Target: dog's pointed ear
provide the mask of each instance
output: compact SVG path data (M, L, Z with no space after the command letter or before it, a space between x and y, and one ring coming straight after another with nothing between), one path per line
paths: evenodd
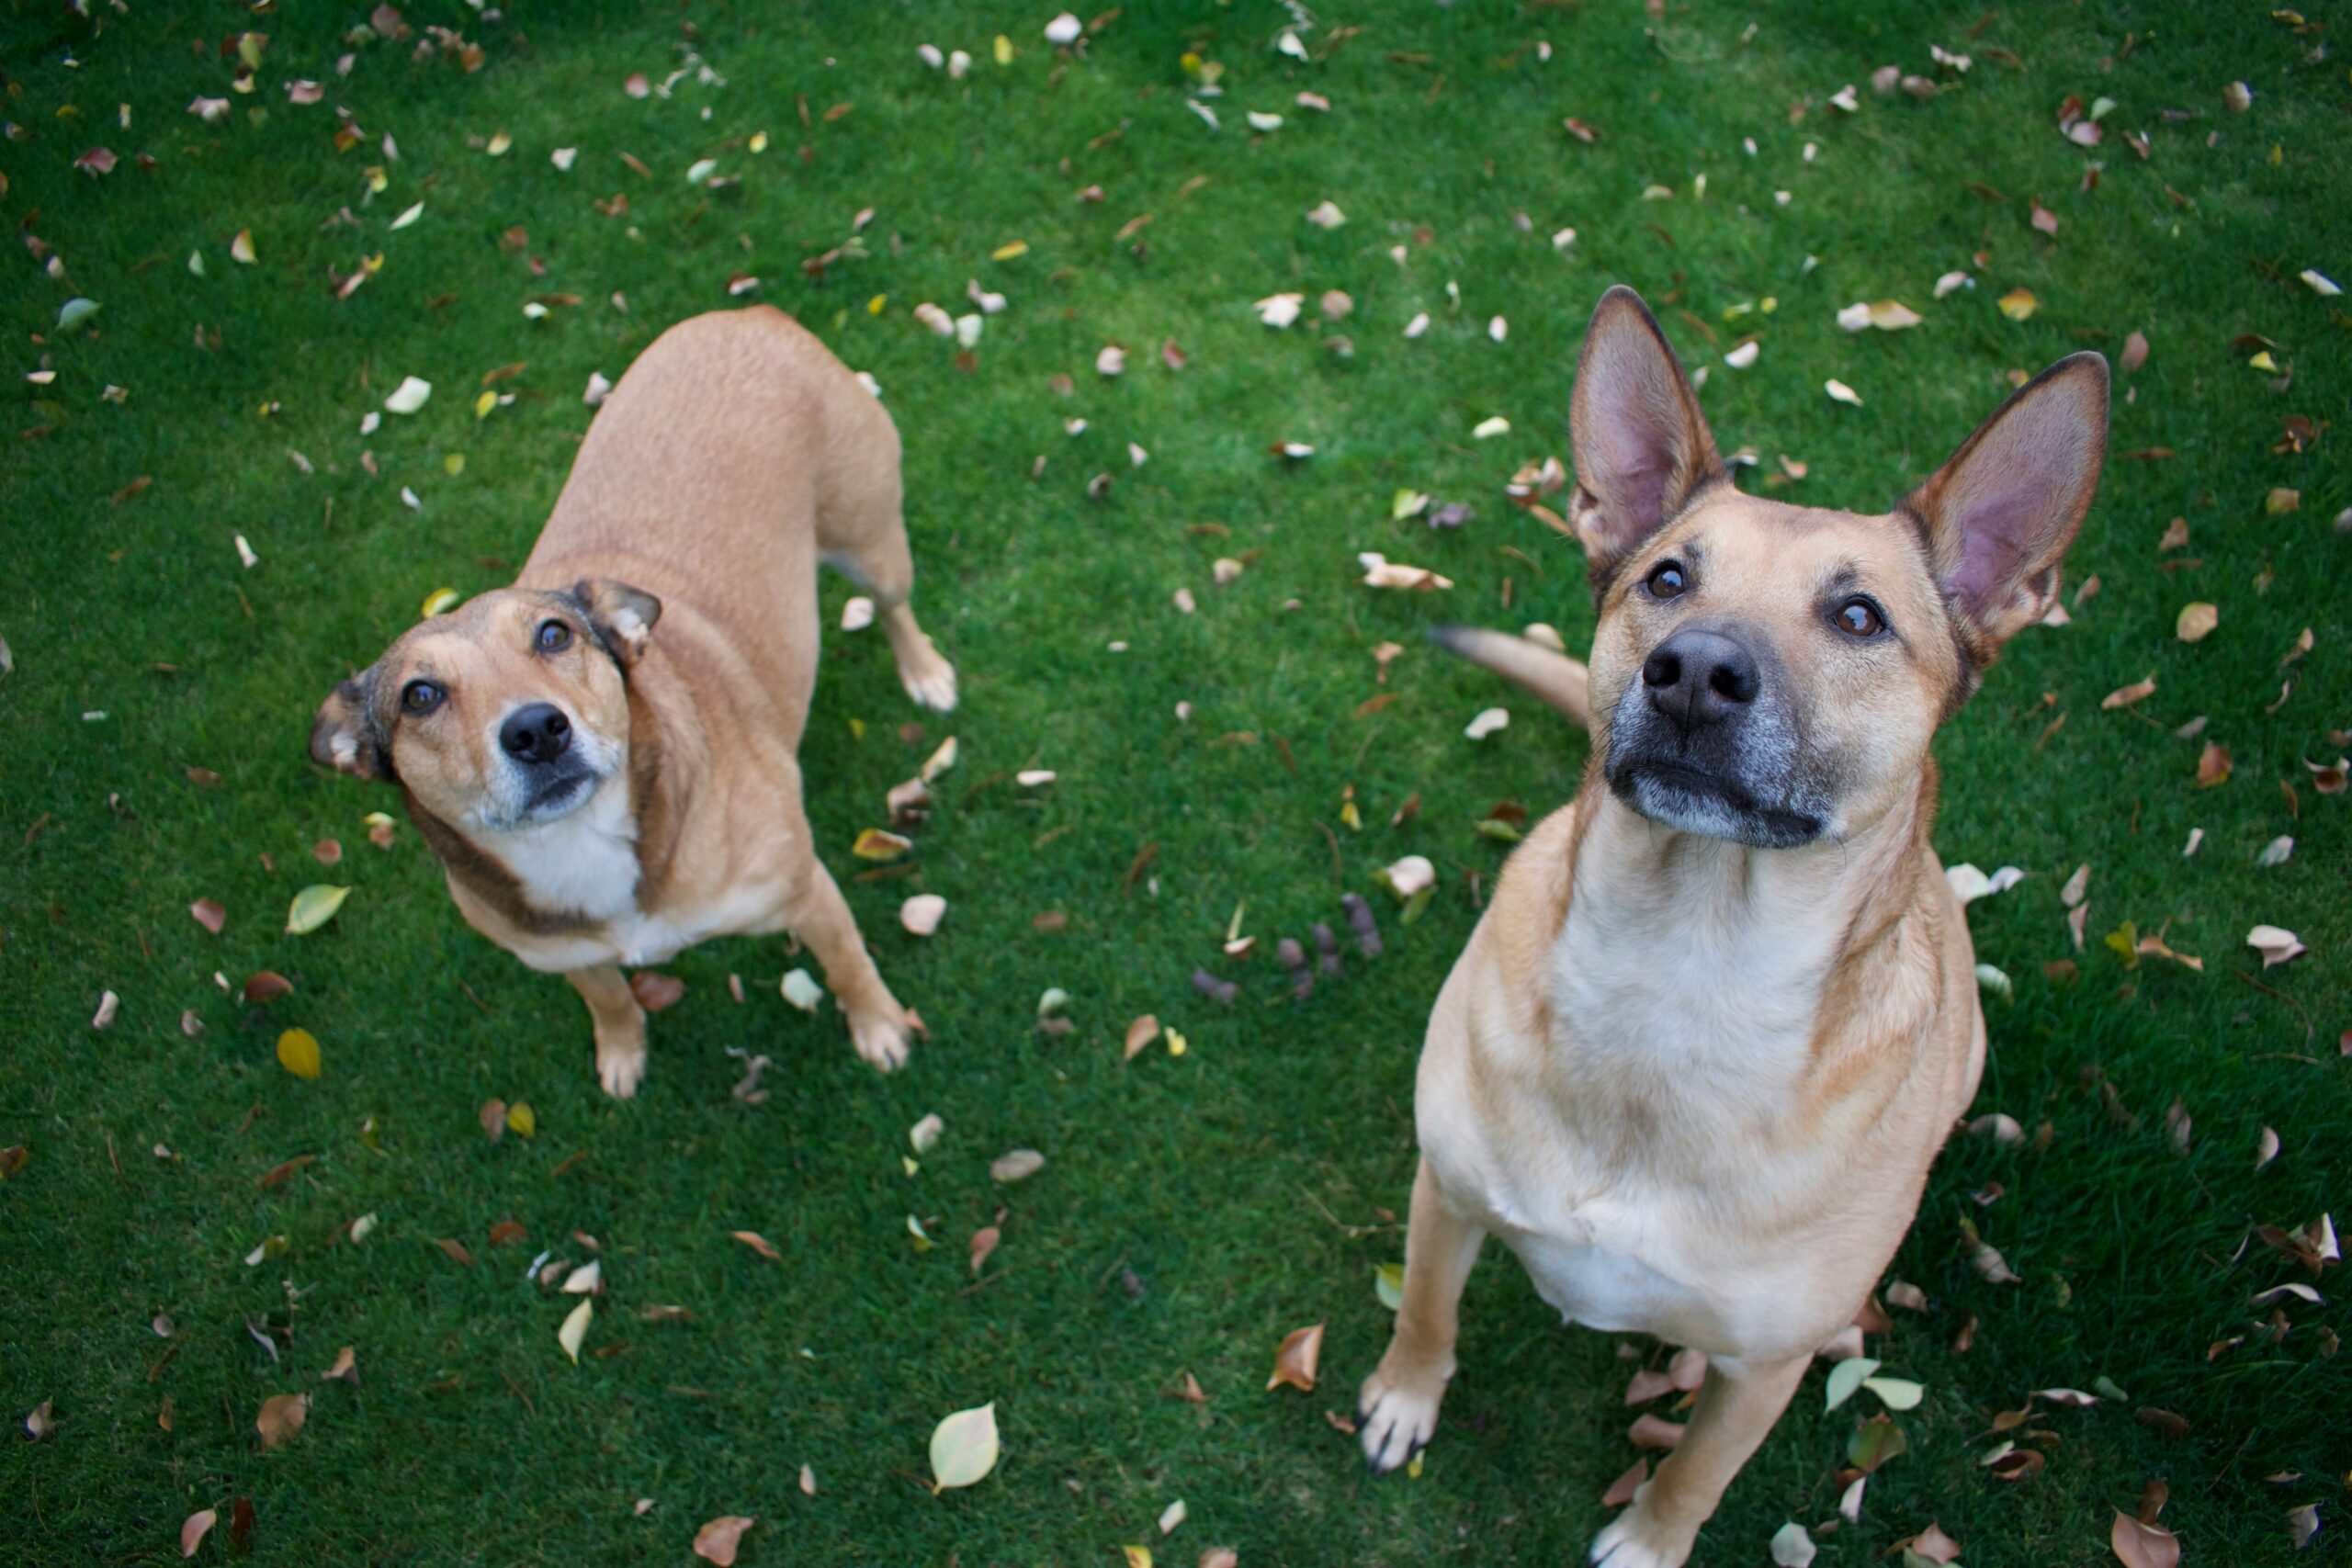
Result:
M393 779L386 737L373 707L377 672L374 667L337 683L318 710L310 740L310 753L314 761L361 779Z
M1605 292L1589 324L1572 393L1571 433L1577 483L1569 502L1570 521L1585 547L1595 584L1603 583L1620 560L1682 509L1698 489L1724 476L1716 448L1680 365L1645 303L1633 289L1620 285Z
M1977 664L1987 663L2010 636L2044 616L2059 595L2061 564L2091 503L2102 468L2108 421L2109 376L2104 356L2085 351L2054 364L2010 397L1908 500L1905 506L1924 524L1935 577Z
M587 578L577 581L570 592L583 615L624 667L633 667L642 655L662 607L657 596L628 584L609 579Z

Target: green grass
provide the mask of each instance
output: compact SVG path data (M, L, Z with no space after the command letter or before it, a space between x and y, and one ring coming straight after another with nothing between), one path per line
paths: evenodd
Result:
M0 1186L0 1406L59 1425L0 1445L0 1557L15 1564L173 1562L189 1512L250 1497L264 1562L678 1561L704 1519L761 1515L745 1562L1112 1564L1178 1496L1191 1517L1159 1560L1218 1542L1250 1563L1562 1562L1580 1555L1628 1461L1618 1349L1564 1329L1491 1250L1465 1302L1463 1370L1419 1480L1372 1481L1328 1424L1385 1342L1374 1267L1400 1256L1413 1068L1426 1010L1507 850L1474 825L1500 799L1548 809L1573 790L1586 743L1414 635L1440 619L1591 631L1577 553L1501 494L1521 460L1565 455L1567 379L1589 306L1609 282L1640 288L1693 367L1760 330L1757 367L1702 394L1724 447L1809 464L1796 501L1883 506L1932 467L2006 391L2007 375L2138 330L2153 345L2117 388L2113 451L2072 563L2103 587L2069 626L2020 639L1939 744L1946 859L2030 874L1973 911L1979 956L2012 976L1978 1107L2048 1126L2047 1145L1946 1155L1892 1274L1923 1287L1875 1355L1928 1387L1857 1525L1821 1538L1823 1562L1861 1568L1932 1518L1977 1565L2108 1562L2110 1511L2156 1477L2193 1562L2286 1563L2285 1510L2316 1502L2325 1522L2302 1562L2346 1562L2348 1328L2334 1271L2274 1344L2253 1292L2304 1276L2247 1235L2336 1207L2349 1132L2346 800L2314 793L2351 720L2345 431L2275 456L2283 416L2344 423L2346 315L2295 280L2305 266L2352 281L2351 86L2261 6L1680 6L1645 29L1631 0L1527 11L1472 3L1330 13L1362 32L1300 65L1272 50L1278 7L1135 4L1058 68L1046 6L521 6L505 24L446 0L408 8L488 52L473 73L380 42L333 71L362 6L4 5L8 225L50 245L62 279L13 246L0 297L14 345L8 454L0 465L0 1140L30 1162ZM559 983L464 929L413 829L388 853L363 829L389 793L307 761L313 706L444 587L499 585L527 550L590 416L580 393L740 272L871 372L904 434L920 605L967 696L920 739L876 636L829 632L805 748L809 810L831 863L948 732L960 765L905 877L850 886L872 947L933 1032L910 1071L878 1079L831 1015L790 1011L779 944L721 941L680 957L644 1094L626 1106L597 1091L585 1018ZM1825 1415L1817 1373L1700 1544L1710 1564L1763 1562L1783 1519L1832 1520L1856 1405ZM1408 851L1444 873L1441 897L1410 929L1376 893L1390 945L1295 1007L1265 960L1217 953L1236 904L1270 949ZM2039 1476L1996 1481L1975 1461L2030 1391L2110 1378L2131 1397L2035 1423L2057 1434ZM556 1344L568 1299L521 1282L575 1228L599 1237L609 1287L578 1366ZM994 1400L1006 1443L996 1474L967 1493L919 1485L939 1416ZM1009 294L969 368L909 319L971 280ZM1262 1388L1282 1335L1326 1321L1323 1381L1312 1395ZM630 99L623 77L677 63L682 26L726 84ZM1925 104L1870 92L1944 44L1975 67ZM1449 595L1376 594L1357 585L1354 552L1434 566ZM2205 961L2126 967L2098 937L2128 919ZM2086 155L2054 123L2068 93L2113 98L2106 146ZM253 1419L267 1395L315 1390L308 1427L264 1452ZM1458 532L1388 520L1401 487L1475 503ZM1181 55L1225 64L1222 132L1187 110ZM2200 713L2236 769L2210 792L2173 729ZM272 33L258 92L229 92L221 35ZM281 934L300 886L354 886L324 931ZM1841 333L1838 307L1895 297L1924 326ZM476 1110L493 1095L537 1109L538 1132L492 1145ZM1996 1287L1973 1272L1960 1229L1972 1217L2025 1281ZM363 440L359 419L407 374L433 400ZM771 1099L732 1099L732 1044L778 1058ZM1321 347L1312 301L1354 295L1352 358ZM2059 886L2093 866L2090 952L2067 940ZM272 1058L290 1025L323 1043L325 1072L299 1082ZM1191 1037L1122 1062L1128 1020L1156 1011ZM2257 973L2246 929L2295 930L2311 952ZM213 984L269 967L296 989L249 1010ZM926 943L894 911L919 885L953 907ZM1050 1163L1025 1185L992 1185L987 1161L1031 1145ZM974 1289L965 1242L1002 1207L1004 1243ZM803 276L865 208L866 255ZM1304 290L1311 318L1285 333L1250 302ZM948 1132L917 1175L904 1134L927 1111ZM1187 986L1197 963L1240 982L1231 1011ZM1066 1038L1034 1027L1038 994L1074 998ZM2263 333L2290 387L2248 368L2239 333ZM914 47L978 57L969 79L922 70ZM2174 638L2190 600L2214 602L2220 629ZM2154 672L2137 712L2101 711L2108 691ZM1515 716L1483 745L1461 727L1488 703ZM2191 1425L2168 1441L2133 1418L2143 1404ZM478 422L485 372L526 361ZM122 157L95 180L72 161L102 142ZM2185 1157L2164 1123L2177 1098L2194 1119ZM185 912L200 897L229 910L220 937ZM288 103L281 81L315 77L326 102ZM74 332L54 318L82 294L100 314ZM1129 349L1124 378L1093 373L1099 348ZM2028 223L2038 195L2062 221L2054 243ZM643 1323L649 1303L687 1306L690 1323Z

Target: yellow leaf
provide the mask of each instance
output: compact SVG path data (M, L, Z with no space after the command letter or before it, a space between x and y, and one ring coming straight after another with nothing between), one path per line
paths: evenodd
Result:
M527 1102L517 1101L508 1107L505 1119L507 1127L526 1140L534 1137L536 1133L536 1121L534 1110Z
M1188 1048L1187 1037L1180 1032L1171 1028L1165 1031L1169 1053L1172 1058L1184 1056Z
M1024 241L1014 241L1000 246L991 254L994 260L1004 261L1017 258L1026 254L1029 248Z
M1153 1568L1153 1555L1147 1546L1129 1544L1121 1546L1126 1568Z
M2029 289L2018 288L2001 297L1997 303L2004 315L2014 321L2022 321L2033 315L2038 308L2038 299Z
M2265 514L2277 516L2300 511L2300 491L2280 487L2273 489L2267 493L2265 503Z
M2267 372L2276 372L2278 368L2277 363L2267 349L2256 352L2248 361L2249 367Z
M312 885L300 889L292 901L286 931L292 934L305 934L317 931L335 915L350 891L350 887L329 885Z
M986 1477L998 1462L1000 1445L993 1403L982 1406L953 1413L939 1423L930 1439L930 1460L935 1479L934 1491L968 1486Z
M584 1337L594 1314L592 1298L583 1297L564 1321L559 1332L559 1343L571 1360L576 1364Z
M877 317L883 314L888 306L888 293L875 295L869 301L867 308L870 315Z
M451 477L455 477L462 472L466 463L466 458L464 453L451 453L445 457L443 465L447 473Z
M853 845L853 854L861 859L885 862L898 859L911 848L911 840L899 835L877 829L867 829L860 832Z
M434 591L424 601L421 613L422 618L430 619L452 610L463 598L456 589L444 587ZM390 820L388 817L385 820L389 824Z
M2212 632L2218 625L2218 609L2214 604L2205 602L2192 602L2182 608L2177 618L2176 629L2177 639L2186 643L2198 642Z
M497 406L497 393L493 390L486 389L478 396L475 405L475 412L478 419L485 417Z
M240 231L232 243L231 253L233 259L242 264L255 265L256 257L250 230Z
M316 1080L322 1070L322 1055L319 1041L309 1032L299 1027L284 1031L277 1042L275 1053L282 1066L292 1075L306 1080Z
M1009 65L1014 56L1014 49L1010 38L1000 33L993 40L992 48L994 62L1001 66Z
M502 130L493 134L487 145L486 150L489 155L493 157L502 156L512 147L512 138L505 130Z
M769 143L768 133L763 130L753 134L749 140L748 150L754 154L763 153Z

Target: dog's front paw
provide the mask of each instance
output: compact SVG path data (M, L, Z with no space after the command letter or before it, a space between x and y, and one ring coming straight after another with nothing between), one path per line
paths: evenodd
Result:
M646 1043L641 1036L633 1042L608 1043L601 1040L596 1043L595 1061L600 1082L606 1092L616 1098L624 1100L633 1098L644 1077L647 1064Z
M1684 1528L1661 1518L1648 1506L1651 1483L1645 1483L1626 1509L1599 1533L1589 1551L1589 1562L1598 1568L1681 1568L1695 1543L1696 1527Z
M1369 1470L1376 1475L1388 1473L1405 1465L1433 1436L1445 1385L1443 1378L1392 1375L1385 1360L1382 1367L1365 1381L1360 1391L1357 1414L1358 1434Z
M859 1055L879 1071L888 1073L906 1064L910 1045L904 1011L893 1005L853 1012L850 1021L854 1044Z
M926 637L915 655L899 660L902 682L911 699L924 708L943 713L954 710L958 699L957 675L953 665L930 644Z

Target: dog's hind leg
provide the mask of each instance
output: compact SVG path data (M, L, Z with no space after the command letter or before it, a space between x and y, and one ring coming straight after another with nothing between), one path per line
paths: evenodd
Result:
M877 619L889 641L905 689L917 704L942 713L954 709L957 699L956 672L919 626L909 604L915 576L903 513L896 436L888 441L886 462L861 461L853 482L836 482L820 502L818 533L825 560L866 591L875 600Z
M784 911L785 924L815 953L849 1022L857 1054L878 1070L888 1073L906 1062L909 1052L907 1012L893 997L865 949L853 916L830 872L811 855Z
M1637 1490L1633 1503L1597 1536L1589 1560L1602 1568L1679 1568L1688 1558L1701 1525L1713 1514L1730 1481L1770 1431L1802 1380L1812 1357L1804 1354L1782 1359L1712 1361L1684 1435L1653 1477Z
M594 1020L596 1066L601 1083L609 1095L624 1099L633 1097L644 1075L647 1056L645 1014L618 967L609 964L567 972L564 976L585 1000Z
M1459 1299L1484 1238L1484 1230L1455 1213L1446 1202L1426 1159L1419 1164L1410 1202L1402 1303L1391 1342L1377 1369L1363 1383L1358 1400L1359 1436L1371 1471L1384 1474L1406 1463L1433 1435L1440 1404L1455 1367Z

